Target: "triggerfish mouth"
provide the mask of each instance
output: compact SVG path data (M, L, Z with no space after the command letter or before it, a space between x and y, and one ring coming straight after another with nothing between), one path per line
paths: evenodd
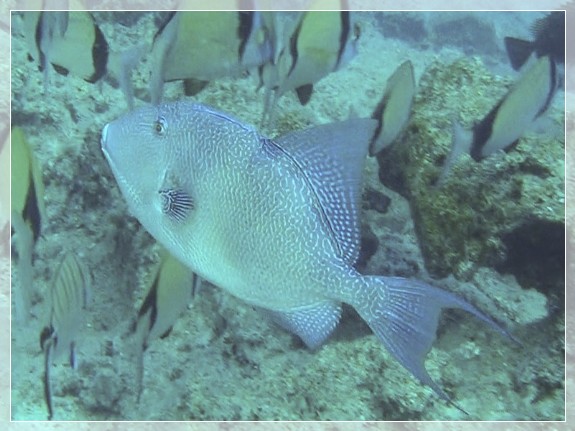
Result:
M106 125L102 131L101 147L131 212L169 252L201 277L263 311L284 328L300 337L310 349L320 347L335 329L341 316L343 302L352 306L366 322L395 359L423 383L430 386L443 400L451 400L429 375L423 362L434 343L440 313L443 308L459 308L467 311L505 335L510 335L493 320L456 295L418 280L396 277L361 275L354 267L360 248L359 204L362 169L377 122L371 119L353 119L290 133L277 139L265 138L253 127L208 107L187 101L140 108Z

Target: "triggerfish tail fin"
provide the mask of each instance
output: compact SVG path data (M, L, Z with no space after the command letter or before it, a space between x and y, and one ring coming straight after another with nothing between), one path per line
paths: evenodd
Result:
M472 132L464 129L457 121L454 121L452 127L452 143L450 152L445 161L441 172L436 184L438 187L442 185L447 177L451 169L455 164L463 153L470 153L473 138L472 136Z
M510 37L505 37L504 41L506 50L512 66L514 70L518 70L526 63L530 56L534 51L534 45L532 42L521 39Z
M436 337L439 316L442 308L458 308L467 311L488 324L505 336L512 338L509 333L489 317L462 299L447 291L432 286L420 281L398 277L380 277L370 276L363 279L367 286L356 298L358 304L352 304L392 355L421 382L429 386L443 399L451 403L450 398L429 375L424 365L425 359Z

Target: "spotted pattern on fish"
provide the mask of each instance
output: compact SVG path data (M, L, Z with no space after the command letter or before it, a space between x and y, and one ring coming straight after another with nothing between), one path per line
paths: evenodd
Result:
M358 218L358 198L362 168L376 124L372 119L360 119L320 126L271 140L234 118L201 105L179 102L140 109L107 125L102 133L102 148L131 211L148 231L174 255L202 277L248 303L262 309L281 325L297 335L311 348L317 348L328 338L340 319L342 302L352 305L398 361L423 382L429 385L444 399L450 399L427 373L423 362L434 340L439 314L444 307L457 307L466 310L506 334L494 321L455 295L422 282L397 277L363 276L352 267L359 249ZM178 178L179 186L194 199L195 206L183 223L176 223L163 214L157 202L158 187L162 187L166 172ZM153 125L161 115L166 121L165 133L159 135Z

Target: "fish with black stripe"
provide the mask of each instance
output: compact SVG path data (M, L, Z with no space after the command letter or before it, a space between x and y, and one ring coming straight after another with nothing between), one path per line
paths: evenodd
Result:
M70 12L66 11L57 12L41 11L29 12L23 12L25 36L29 50L29 60L36 60L39 64L39 69L44 72L44 85L46 90L48 83L49 64L58 73L65 76L71 74L79 77L90 83L100 82L106 75L117 79L120 87L124 93L129 106L133 105L133 91L130 79L131 71L140 59L143 53L143 47L132 48L120 53L111 51L105 36L89 12L81 11Z
M277 62L267 64L259 69L260 83L266 90L264 112L264 122L266 115L270 123L273 119L273 111L279 98L288 91L295 90L299 101L303 106L308 103L312 94L314 84L332 72L339 70L351 60L357 53L357 45L360 34L360 28L354 21L351 13L347 11L331 12L309 10L302 15L289 41L278 56Z
M76 346L76 340L80 329L83 324L85 312L89 302L91 285L91 275L86 266L73 253L67 253L54 276L51 288L51 305L49 323L43 329L40 335L40 344L45 356L44 390L48 413L48 419L52 420L54 412L52 400L52 390L50 372L51 362L67 352L70 365L73 369L77 369Z
M459 123L455 122L453 126L452 146L437 184L442 184L452 167L463 153L468 153L476 162L480 161L501 150L507 151L513 147L534 122L544 114L548 109L558 88L558 81L556 63L548 56L543 56L538 59L519 79L503 98L496 103L486 116L469 130L465 130Z
M33 249L41 234L42 226L46 216L44 200L44 186L40 168L32 150L27 141L21 128L16 127L11 132L11 227L13 234L13 240L17 253L13 253L13 257L17 256L19 285L14 298L16 319L20 322L25 322L30 309L33 281Z
M146 296L138 312L137 319L133 327L133 332L137 338L138 350L137 377L137 396L139 401L143 388L144 352L154 339L168 337L176 320L186 309L201 282L200 278L165 250L160 253L160 260L153 271ZM176 195L176 202L172 204L168 210L180 214Z
M411 109L416 90L416 86L412 62L408 60L400 65L388 79L384 94L380 102L372 113L372 118L376 120L378 124L370 145L370 155L374 156L385 148L391 145L398 137L408 121L411 113Z
M212 12L176 12L172 13L159 29L154 38L152 49L151 97L153 105L159 103L162 96L164 82L183 80L186 94L191 95L196 94L211 80L228 76L236 77L249 70L260 66L272 58L272 43L269 32L263 21L261 12L253 11L228 12L224 11Z
M565 64L565 11L554 11L535 21L531 28L531 32L534 38L530 41L525 40L512 37L505 37L504 40L506 50L512 66L515 70L519 70L534 53L537 58L544 56L549 56L552 60L558 64Z

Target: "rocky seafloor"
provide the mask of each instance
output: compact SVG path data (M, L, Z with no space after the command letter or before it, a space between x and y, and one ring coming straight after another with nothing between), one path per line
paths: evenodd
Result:
M12 45L12 125L22 127L42 167L47 215L43 234L35 247L33 311L27 322L12 325L12 420L42 420L46 418L42 381L44 358L37 339L47 320L50 281L65 251L79 253L93 275L93 297L78 342L79 368L73 372L63 360L53 367L55 420L562 420L564 416L564 295L562 244L564 174L562 102L556 100L548 115L553 120L544 131L528 132L514 150L479 164L462 160L443 189L432 189L433 181L448 150L453 112L459 113L466 126L483 115L505 92L516 75L493 73L504 60L496 28L471 15L422 21L421 34L410 32L414 40L401 36L402 20L418 21L416 15L365 15L359 55L348 66L318 83L310 104L302 108L291 93L280 99L274 136L288 131L347 118L351 109L359 116L368 116L384 89L387 78L403 60L412 59L420 86L411 120L396 147L366 162L362 220L364 235L360 268L363 273L415 277L458 293L505 324L522 344L512 342L463 312L445 312L427 364L430 374L468 415L441 400L394 361L352 308L346 308L339 328L319 351L308 351L298 339L271 324L249 306L205 282L167 339L154 341L145 354L144 390L138 403L136 395L136 346L130 329L145 293L143 286L159 251L153 240L130 214L99 148L102 126L127 110L121 91L106 83L94 86L71 76L51 75L49 89L43 91L43 74L29 61L17 18L14 22ZM260 121L263 96L252 77L214 81L196 99L254 124ZM95 15L114 50L153 34L154 17L146 13L130 17L100 13ZM441 36L459 25L488 39L465 37L447 46ZM147 63L135 71L136 96L146 98ZM178 83L166 85L166 100L182 98ZM19 275L13 265L13 290L18 288Z

